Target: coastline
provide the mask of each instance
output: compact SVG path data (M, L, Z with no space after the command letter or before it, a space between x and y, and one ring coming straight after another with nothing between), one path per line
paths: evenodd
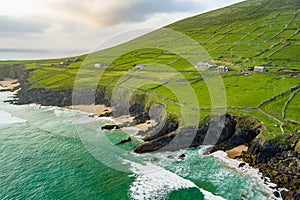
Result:
M74 105L69 106L65 106L64 108L70 110L76 110L88 113L99 116L100 115L104 114L108 112L112 112L111 108L106 106L102 104L100 105L78 105L74 106Z
M5 79L2 81L0 81L0 87L1 87L5 90L15 90L15 88L16 88L21 85L19 84L17 79Z
M234 159L230 158L226 152L222 151L217 151L209 155L217 159L224 164L229 168L234 170L239 173L252 178L254 180L261 186L268 195L268 199L283 199L283 197L280 193L284 191L289 191L285 188L281 188L268 177L264 176L264 174L257 168L250 165L250 164L243 161L239 159ZM234 151L238 151L235 148Z
M89 113L91 117L97 117L101 118L101 116L106 116L110 118L119 126L132 127L137 128L137 129L142 131L146 131L151 127L156 125L156 122L153 120L148 120L144 123L135 124L134 121L134 117L133 117L129 115L125 115L118 117L114 117L109 113L113 112L112 108L107 106L103 104L98 104L96 105L82 105L70 106L66 106L63 108L70 110L77 110L82 112Z
M210 155L215 157L225 164L226 166L235 170L239 173L251 176L262 184L264 184L264 186L269 192L273 190L273 199L285 199L293 196L296 191L292 190L286 189L285 184L281 184L273 178L268 175L270 174L265 173L264 168L259 164L254 164L244 157L245 154L252 154L254 158L258 155L250 151L251 145L252 142L248 143L231 148L220 150L213 151ZM133 127L139 129L137 130L145 131L157 123L153 122L149 123L149 120L146 122L138 125L134 123L134 117L129 116L110 117L117 125L121 125L125 124L130 125L129 127ZM97 114L94 110L95 105L87 105L83 107L85 108L90 107L88 108L81 111L88 111L93 115ZM136 135L129 135L135 137L144 141L143 138ZM105 105L97 105L101 108L105 108ZM100 112L99 114L106 114Z
M37 103L42 105L49 105L61 107L71 110L78 110L83 112L90 113L94 118L98 114L103 114L111 110L112 109L104 105L100 103L96 105L84 105L79 107L65 106L64 104L71 105L67 102L71 101L70 96L66 93L44 90L41 94L39 89L31 93L26 90L26 86L21 80L22 95L17 97L21 98L21 103L18 100L17 104L21 104ZM113 117L110 115L109 117L115 124L120 125L125 123L126 121L127 127L133 127L139 129L137 130L145 131L156 122L148 124L149 120L144 123L137 125L133 122L134 117L126 116L117 117ZM262 167L260 161L252 161L248 159L245 159L243 154L243 160L251 166L263 172L263 177L270 177L272 182L276 182L276 178L272 177L263 170L268 168L266 167ZM225 153L228 153L228 157L239 159L241 158L235 158L238 156L239 157L245 148L246 147L241 147L237 148L231 148ZM263 149L258 148L258 151L252 151L250 143L246 142L249 146L249 150L247 152L251 157L251 159L256 159L259 154L263 152ZM289 196L293 196L298 194L297 190L291 189L290 192L284 191L285 195ZM57 95L63 95L68 100L65 102L57 101ZM44 95L49 96L45 94L49 94L53 100L49 102L47 98L36 98ZM18 87L12 83L17 80L4 80L9 82L10 84ZM285 187L285 184L279 184L277 188L281 188ZM137 109L135 114L139 114L143 112ZM276 152L270 156L270 159L275 157ZM266 147L266 145L262 143L262 148ZM22 98L26 98L24 102L22 102ZM140 139L144 138L139 138L135 135L131 135ZM284 171L278 171L284 174ZM226 152L226 149L222 151ZM44 102L48 101L46 104ZM107 109L108 111L103 111ZM24 88L22 87L24 84Z
M239 161L243 161L244 163L244 161L241 157L243 153L243 152L247 152L248 151L248 147L245 145L240 145L240 146L233 148L224 152L228 153L227 154L228 158L233 159L235 159Z

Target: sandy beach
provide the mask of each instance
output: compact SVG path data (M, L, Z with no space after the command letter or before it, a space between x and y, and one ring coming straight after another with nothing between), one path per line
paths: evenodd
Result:
M19 86L19 83L16 82L19 80L15 79L6 79L2 81L0 81L0 86L7 89L11 89L12 90L18 86Z
M244 145L241 145L239 146L227 151L226 152L229 158L234 159L235 159L240 156L241 156L243 151L247 151L248 149L248 147ZM241 161L243 160L241 159L236 159Z
M103 115L103 114L112 112L112 110L111 108L104 105L78 105L74 106L67 106L64 108L71 110L77 110L95 115L100 116L98 115ZM133 122L134 117L132 117L128 115L123 115L125 116L115 117L111 117L116 123L117 125L126 124L132 124ZM137 128L143 131L149 130L147 129L150 127L156 125L156 122L153 120L149 120L144 123L136 125L134 126Z
M78 110L80 111L89 113L94 114L98 116L102 114L105 114L106 112L110 112L112 111L111 108L104 105L79 105L73 106L73 105L71 106L67 106L64 108L72 110Z

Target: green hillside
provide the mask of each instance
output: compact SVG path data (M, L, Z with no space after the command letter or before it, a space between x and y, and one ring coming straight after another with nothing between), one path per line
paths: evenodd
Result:
M285 68L296 68L300 67L300 50L299 52L300 38L299 30L300 24L300 1L294 0L288 0L284 1L278 0L250 0L228 7L186 19L168 26L168 27L182 32L188 35L200 43L210 54L214 59L226 61L239 65L247 67L251 67L257 65L265 65L270 67Z
M157 102L165 104L168 112L178 115L188 112L187 118L193 119L193 113L200 113L202 119L212 112L218 112L212 108L225 109L234 114L244 114L253 116L265 124L265 130L262 135L268 138L284 132L295 132L300 129L300 126L288 120L300 120L298 115L300 107L293 98L299 98L298 94L300 81L300 36L299 32L300 22L300 0L250 0L232 6L207 13L180 21L165 27L175 31L161 29L121 45L80 57L82 61L78 62L71 62L68 66L59 66L66 58L62 59L33 61L23 61L31 88L44 88L56 91L61 91L75 87L84 90L97 87L104 90L108 97L119 88L127 88L136 94L132 100L139 100L149 106ZM230 71L218 73L215 68L204 69L194 67L199 61L208 61L220 65L227 65ZM268 73L253 72L253 67L257 65L267 66ZM2 67L21 62L8 61L0 63ZM146 68L140 70L136 69L136 64L146 64ZM108 67L95 67L97 63L108 65ZM187 120L184 124L189 124L191 120ZM67 58L73 61L75 58ZM138 99L142 95L144 99Z

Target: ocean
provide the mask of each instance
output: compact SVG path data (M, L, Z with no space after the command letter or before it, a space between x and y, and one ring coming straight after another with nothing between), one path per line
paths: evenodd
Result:
M91 199L110 200L142 199L197 200L205 199L212 200L226 199L231 200L249 199L254 200L275 199L273 192L269 186L265 184L257 170L247 166L242 169L235 169L239 162L227 159L222 152L218 152L211 156L203 156L201 147L197 148L172 152L138 155L131 152L141 141L135 140L125 145L115 146L119 141L128 138L128 134L121 131L102 131L98 128L105 124L109 123L109 119L91 118L84 112L66 110L62 108L33 105L26 105L18 106L4 103L12 94L8 92L1 92L0 98L0 199L65 199L82 199L87 200ZM178 159L181 154L187 155L184 159Z
M0 48L0 60L28 60L47 59L51 59L65 57L80 55L81 55L90 51L86 50L61 50L41 49L18 49Z

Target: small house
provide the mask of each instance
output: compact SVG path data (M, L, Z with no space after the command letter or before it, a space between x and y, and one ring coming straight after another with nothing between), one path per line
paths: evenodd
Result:
M144 64L137 64L135 67L137 68L135 69L142 70L146 68L146 65Z
M198 62L195 67L200 68L211 68L215 66L215 65L212 64L207 62Z
M108 67L108 64L98 63L97 62L94 66L97 68L103 67L104 68Z
M61 63L57 66L62 67L70 65L69 64L69 62L59 62Z
M267 71L266 67L262 66L255 66L254 69L255 72L266 73Z
M222 72L228 72L229 70L227 66L218 66L217 69L217 71Z

